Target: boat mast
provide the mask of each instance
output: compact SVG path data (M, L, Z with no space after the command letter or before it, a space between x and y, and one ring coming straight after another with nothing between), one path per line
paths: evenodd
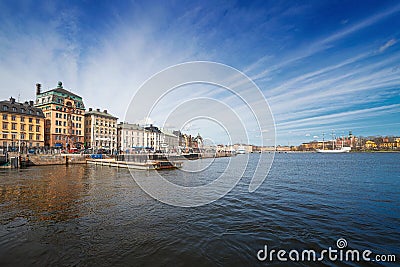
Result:
M322 143L323 147L322 145L322 150L324 150L324 137L325 133L322 133L323 138Z
M334 132L332 129L332 150L335 150L335 143L334 136Z

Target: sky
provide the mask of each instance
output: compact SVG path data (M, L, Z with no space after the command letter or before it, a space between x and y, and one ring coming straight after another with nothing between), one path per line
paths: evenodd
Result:
M65 88L83 97L86 107L105 109L123 121L134 96L145 82L164 69L184 62L207 61L220 63L239 71L251 79L260 90L269 105L265 107L265 115L272 114L275 124L277 145L294 145L321 138L323 133L347 134L350 130L356 136L385 135L400 135L400 3L395 1L162 1L0 1L0 99L7 99L12 96L22 101L35 99L35 83L41 83L43 90L55 88L60 80ZM193 134L200 133L215 143L244 142L259 144L259 134L265 131L247 120L259 120L251 116L251 103L245 108L233 93L217 86L196 84L183 86L163 99L151 115L150 120L159 126L165 122L161 115L171 112L192 98L207 98L214 103L209 105L197 100L191 105L199 114L207 109L208 115L221 113L221 105L239 117L239 122L226 118L226 123L208 119L189 120L183 125L161 125L182 129ZM246 136L227 139L226 129L239 124L245 125Z

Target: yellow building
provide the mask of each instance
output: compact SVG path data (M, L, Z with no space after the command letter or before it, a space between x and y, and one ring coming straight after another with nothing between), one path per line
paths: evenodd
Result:
M26 148L40 147L44 147L44 115L41 109L35 107L33 101L22 103L16 102L14 98L4 101L0 101L0 109L1 117L0 115L1 123L0 145L5 149L17 151L25 151Z
M65 148L69 149L74 148L79 148L83 147L84 139L84 120L85 108L81 97L63 88L62 82L58 82L58 87L45 92L41 92L41 85L36 83L36 102L35 106L41 108L45 116L45 146L59 148Z
M377 148L377 144L373 141L368 140L367 142L366 140L365 147L369 149Z

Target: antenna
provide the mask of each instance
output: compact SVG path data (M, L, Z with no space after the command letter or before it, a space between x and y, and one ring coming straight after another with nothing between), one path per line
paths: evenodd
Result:
M18 102L20 102L20 94L18 94L17 101Z

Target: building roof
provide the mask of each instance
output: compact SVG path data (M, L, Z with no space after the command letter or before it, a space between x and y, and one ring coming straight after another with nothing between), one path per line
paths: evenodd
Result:
M108 118L113 119L118 119L118 118L108 113L107 110L104 110L103 112L98 109L95 110L89 109L90 110L85 113L85 116L95 115L96 116Z
M157 133L161 133L161 132L158 127L154 126L151 124L150 125L150 126L144 128L148 131Z
M117 128L123 129L134 130L138 130L143 131L144 128L139 125L140 124L135 124L124 122L120 122L117 126Z
M62 83L63 82L58 82L58 84L57 88L52 89L44 92L39 93L42 94L50 92L55 92L63 94L65 94L78 98L82 99L82 97L71 92L63 88ZM40 84L38 84L39 86L39 91L40 89Z
M16 102L14 98L10 98L10 100L6 100L0 101L0 112L4 112L18 114L22 115L40 117L44 118L45 117L43 113L42 109L33 106L33 101L27 102L29 101L23 102L25 103Z
M63 88L56 88L52 89L46 92L56 92L69 95L79 98L83 98L82 97L75 94Z

